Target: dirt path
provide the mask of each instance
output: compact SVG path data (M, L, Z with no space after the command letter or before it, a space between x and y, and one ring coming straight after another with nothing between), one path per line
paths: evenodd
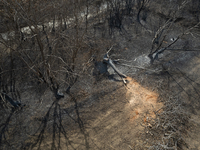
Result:
M143 87L132 78L128 77L127 79L129 83L127 85L126 97L127 103L123 105L121 101L117 101L107 112L96 119L91 125L92 129L88 131L91 138L94 139L96 145L101 149L135 149L142 148L143 141L139 141L139 137L142 132L143 128L140 124L147 124L148 120L148 117L154 117L155 113L153 113L162 107L162 104L157 102L158 94L154 92L148 90Z
M160 109L164 104L157 102L158 94L143 87L132 78L129 77L127 78L128 82L127 87L126 87L120 83L120 88L111 93L107 95L103 95L103 100L95 104L99 107L94 106L90 107L90 112L84 116L83 112L81 118L86 118L81 120L85 123L83 131L77 130L71 131L71 134L69 136L69 141L67 146L63 136L62 140L64 149L75 149L79 150L86 149L99 150L97 149L106 150L115 150L144 149L144 141L139 140L144 128L142 125L148 125L148 117L154 117L155 113L154 112ZM47 147L48 143L43 146L48 149ZM84 112L84 109L79 111ZM111 80L106 82L112 82ZM51 146L51 144L48 145Z

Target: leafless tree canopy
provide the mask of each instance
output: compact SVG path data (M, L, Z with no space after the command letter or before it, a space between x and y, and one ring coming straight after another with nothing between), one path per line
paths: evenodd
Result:
M185 94L192 99L199 99L199 82L193 80L182 67L178 67L178 62L182 62L181 57L185 65L189 65L193 57L199 57L200 13L200 2L196 0L180 0L176 1L170 0L56 0L1 0L0 7L0 149L68 149L93 149L90 141L86 122L84 116L90 116L91 120L93 116L80 112L85 108L94 105L101 95L107 95L118 89L118 85L122 85L125 91L128 76L137 78L137 80L143 82L143 77L150 76L147 85L151 88L155 86L160 94L161 100L164 104L162 111L155 112L155 118L151 118L148 124L142 124L147 135L141 138L153 138L150 142L141 149L180 149L188 146L183 137L184 131L188 126L190 115L183 111L183 103L180 99ZM84 141L81 145L78 139L68 138L78 128ZM168 82L174 84L178 92L169 92ZM95 91L99 86L106 79L105 91ZM139 56L144 54L147 56L141 59L142 64L140 67ZM192 91L185 87L185 80ZM146 60L150 61L148 65L143 65Z

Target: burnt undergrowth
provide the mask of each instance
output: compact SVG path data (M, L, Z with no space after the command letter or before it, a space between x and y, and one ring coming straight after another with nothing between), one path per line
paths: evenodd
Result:
M141 124L144 128L144 133L140 138L147 143L141 146L147 149L180 149L189 148L187 141L185 139L191 126L194 126L190 121L191 115L195 113L195 109L199 108L199 83L194 77L188 74L189 70L185 70L177 63L184 61L185 67L190 60L179 59L173 50L178 49L184 52L190 49L198 48L197 43L193 43L197 47L192 47L190 41L186 39L195 36L194 41L198 41L197 35L193 33L193 29L199 30L198 22L194 21L192 25L185 27L184 21L188 22L187 18L181 19L172 13L167 15L165 12L163 19L156 11L152 11L150 1L137 1L127 0L123 1L107 1L108 8L92 18L85 18L89 12L82 18L77 17L82 9L82 3L72 4L70 11L66 11L66 7L54 6L62 9L57 13L52 11L50 22L53 17L53 27L46 27L45 22L41 22L42 28L37 25L37 16L34 23L34 16L31 25L29 19L26 23L29 27L34 26L29 33L22 33L21 29L16 27L18 22L15 24L6 26L16 30L14 36L10 36L8 41L1 37L1 44L2 52L0 62L0 104L1 108L0 113L0 148L5 149L62 149L62 146L71 149L76 149L80 148L91 149L89 141L89 136L85 127L87 121L83 120L84 112L79 110L90 104L95 100L97 105L101 104L100 99L109 94L117 91L118 89L92 92L92 86L98 86L99 81L111 79L115 81L112 74L107 73L107 66L102 66L104 70L100 70L99 66L103 65L103 56L111 45L115 45L113 55L119 55L118 52L127 54L120 49L127 49L125 44L139 45L139 47L144 45L149 48L140 51L136 48L130 52L131 58L136 58L131 52L135 51L136 55L149 54L152 63L147 66L141 68L137 68L133 76L145 86L157 90L160 95L160 101L165 104L162 108L154 112L155 118L146 118L146 122ZM144 37L146 33L152 39L152 45L146 44L144 39L138 43L133 41L133 34L136 38L140 34ZM28 17L22 15L23 9L18 8L14 9L14 3L12 9L20 12L18 18ZM77 141L70 138L74 131L77 135L77 139L83 139L84 142ZM71 24L67 24L65 19L68 17L69 22L72 15L75 19ZM184 30L179 33L173 32L177 26ZM130 41L119 41L122 36ZM200 12L196 11L196 17L198 18ZM5 9L12 12L9 8L9 4ZM55 28L57 19L59 25ZM70 13L69 17L63 15ZM89 0L86 7L89 8ZM13 17L13 13L7 14ZM184 26L177 24L181 22ZM173 31L170 36L169 31ZM78 128L79 132L75 132ZM188 34L192 36L187 37Z

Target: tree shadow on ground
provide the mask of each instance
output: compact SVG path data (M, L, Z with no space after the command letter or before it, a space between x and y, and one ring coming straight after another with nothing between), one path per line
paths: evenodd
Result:
M0 148L3 144L7 144L10 145L8 141L7 140L6 136L7 132L9 132L8 128L9 130L9 127L8 127L11 120L11 118L13 115L15 111L16 110L12 109L9 115L4 123L0 124Z
M70 140L69 136L66 130L65 119L66 119L63 112L64 111L61 107L59 103L59 99L56 99L51 105L44 117L36 119L41 122L34 135L32 135L33 138L23 146L22 145L21 149L53 149L51 150L58 149L62 149L63 145L63 140L65 141L64 143L64 147L76 150L76 145L81 143L77 143L74 141ZM80 132L84 137L85 144L84 145L86 149L89 149L88 136L86 131L85 130L84 124L80 116L79 107L79 105L75 97L73 97L70 93L71 100L74 103L73 110L77 116L73 117L68 113L68 118L74 121L74 123L78 125ZM50 142L49 143L49 138L51 138ZM47 139L48 143L46 141Z

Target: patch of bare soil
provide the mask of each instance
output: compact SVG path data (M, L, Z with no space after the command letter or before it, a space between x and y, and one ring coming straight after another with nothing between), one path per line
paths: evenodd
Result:
M126 94L124 98L126 100L124 104L122 100L116 101L114 105L109 108L104 114L99 116L96 120L94 120L90 127L91 129L87 131L96 146L97 147L92 149L99 149L97 148L104 149L137 149L141 148L144 149L143 144L144 141L139 141L139 137L143 130L142 124L146 124L148 120L148 117L156 117L154 112L161 108L163 104L157 102L158 94L147 89L143 87L132 78L129 77L127 78L128 82L127 87L122 88L126 88ZM117 90L116 93L121 91ZM100 114L103 112L99 112Z
M130 113L133 114L135 114L132 119L133 122L136 118L140 118L142 117L144 118L144 122L148 121L149 116L150 117L154 118L155 117L155 113L163 107L163 104L158 102L157 103L158 98L158 94L155 92L149 90L143 87L137 82L133 79L129 77L127 79L129 83L127 86L127 95L129 103L129 108L130 106L133 110L134 111Z
M63 143L62 146L63 149L78 149L76 150L86 149L117 150L141 149L142 150L147 148L147 145L144 140L140 140L140 138L143 133L144 128L143 124L148 126L148 118L155 118L155 112L159 111L162 108L163 104L157 101L158 97L158 93L145 88L132 78L128 77L127 80L128 82L126 86L119 82L117 88L111 85L111 91L109 91L109 94L104 93L104 84L117 84L112 81L102 81L102 85L100 84L98 90L102 90L102 94L94 98L96 102L89 106L90 111L88 111L88 107L79 109L82 123L82 127L79 126L69 130L67 136L68 142L66 142L66 137L62 137L60 142ZM48 142L46 144L42 144L42 149L49 149L53 144ZM47 138L47 142L52 140ZM146 145L146 148L143 146ZM87 110L87 112L84 111Z

